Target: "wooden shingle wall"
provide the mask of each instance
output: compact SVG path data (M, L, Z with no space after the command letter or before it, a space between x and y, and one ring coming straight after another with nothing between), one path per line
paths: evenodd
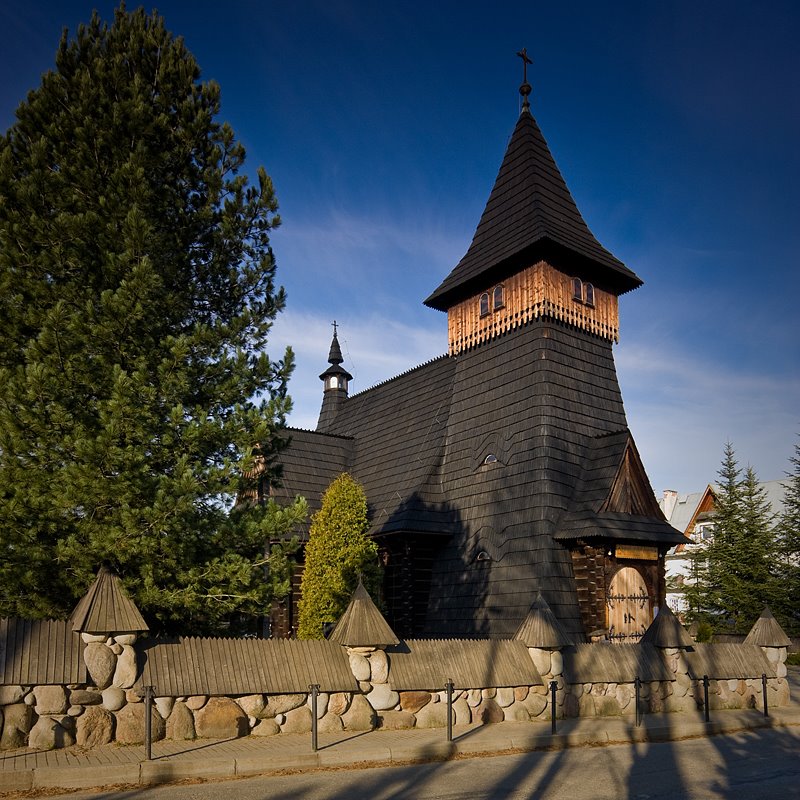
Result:
M346 651L339 645L326 641L305 641L281 639L266 640L180 637L173 639L143 641L137 644L137 650L143 664L140 685L152 685L160 696L207 695L287 694L308 691L309 684L318 684L323 692L358 691L358 685L351 671Z
M616 296L595 287L593 306L573 300L572 277L541 261L503 280L504 307L481 316L478 295L467 299L448 309L448 330L449 352L453 355L543 316L568 323L595 335L618 342L619 330L618 300ZM490 296L490 307L493 285L485 288Z
M79 634L74 632L68 620L44 620L34 621L15 618L0 619L0 684L11 685L85 684L89 679L83 659L84 644Z
M390 683L395 691L418 690L434 691L443 689L447 680L452 679L456 688L505 687L540 685L542 680L529 655L527 648L522 642L507 640L408 640L386 650L390 663Z

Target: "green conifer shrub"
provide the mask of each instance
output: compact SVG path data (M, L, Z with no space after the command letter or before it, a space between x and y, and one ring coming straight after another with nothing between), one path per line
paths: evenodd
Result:
M381 574L376 543L366 535L369 527L366 497L362 486L346 472L333 481L324 494L320 510L312 518L308 543L306 547L299 608L298 638L323 639L323 626L327 623L335 623L343 614L358 583L359 575L373 599L377 600L380 594Z

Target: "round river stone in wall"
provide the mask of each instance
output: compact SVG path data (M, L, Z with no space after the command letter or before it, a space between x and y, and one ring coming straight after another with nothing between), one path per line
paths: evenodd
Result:
M0 706L3 706L18 703L23 699L25 693L22 686L12 685L7 685L5 686L0 686Z
M431 693L423 691L405 691L400 694L400 701L401 709L412 713L416 713L431 701Z
M113 685L117 686L124 689L130 688L134 685L137 676L136 657L133 647L127 645L122 647L122 652L118 657L116 667L113 678Z
M249 728L247 716L238 704L229 698L221 697L212 697L205 706L195 714L195 726L198 737L222 739L243 736L249 732Z
M366 699L376 711L381 711L393 709L399 703L399 697L398 693L392 690L388 683L374 684L372 690L367 694Z
M113 677L117 659L108 647L101 643L93 642L86 645L84 652L84 661L94 684L100 689L104 689L110 685Z
M33 725L34 713L32 707L24 703L19 703L7 706L3 709L4 715L4 721L0 743L0 749L13 749L25 746L27 735Z
M89 706L77 720L76 743L82 747L91 748L107 744L112 742L114 726L114 717L109 711L99 706Z
M370 730L374 727L375 713L372 707L363 695L354 695L349 709L342 717L343 723L346 730Z
M355 653L349 653L349 659L350 667L353 674L357 681L370 681L371 672L370 661L362 655Z
M112 686L102 691L103 706L110 711L114 712L119 710L126 705L126 692L117 687Z
M68 706L66 692L62 686L49 685L51 686L37 686L33 690L36 700L35 704L36 708L36 713L40 715L56 715L65 713Z
M37 750L51 750L56 748L67 747L75 744L75 739L72 733L61 725L59 721L51 716L41 716L31 730L28 737L28 747Z
M141 703L127 705L115 714L116 720L116 741L120 744L140 744L144 743L145 721L145 705ZM154 707L151 714L152 740L157 742L165 737L165 722Z
M383 650L378 650L370 656L369 660L371 667L371 679L373 683L385 683L388 681L389 667L388 657Z
M299 694L274 695L268 696L263 711L263 717L275 717L279 714L287 712L302 705L306 702L307 694Z
M166 724L166 737L175 740L191 740L195 738L195 732L194 717L191 711L184 702L176 702L173 707Z

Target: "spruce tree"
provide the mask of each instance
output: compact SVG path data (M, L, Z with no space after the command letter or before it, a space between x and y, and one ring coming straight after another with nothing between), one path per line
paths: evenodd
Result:
M779 555L778 563L779 589L775 604L775 615L788 632L795 634L800 631L800 444L795 444L795 456L790 458L793 469L787 473L787 479L784 484L785 489L784 508L777 527Z
M730 441L725 447L722 464L718 474L720 479L715 488L713 539L695 550L692 556L692 584L687 586L686 595L691 611L689 617L711 622L717 630L733 630L746 634L765 606L774 604L777 588L775 577L777 551L773 515L764 489L760 484L754 469L748 465L743 477Z
M306 547L299 608L298 638L322 639L324 623L335 623L345 611L360 577L373 599L379 599L381 576L376 543L367 536L368 522L366 497L362 486L346 472L333 481L324 494L320 510L313 515L308 543Z
M219 121L220 87L202 81L195 58L157 15L120 7L111 26L96 16L72 38L64 31L54 67L18 108L14 125L0 139L0 548L0 614L53 617L69 611L104 561L120 573L135 602L157 626L200 632L220 629L232 615L260 613L270 594L265 575L265 542L280 537L305 514L301 500L281 510L274 503L234 502L237 495L254 497L255 461L263 465L267 479L275 478L274 458L283 440L281 429L289 404L285 386L293 364L290 350L274 362L264 353L269 327L286 300L277 286L269 232L279 222L273 186L262 167L251 184L243 172L245 153L229 126Z

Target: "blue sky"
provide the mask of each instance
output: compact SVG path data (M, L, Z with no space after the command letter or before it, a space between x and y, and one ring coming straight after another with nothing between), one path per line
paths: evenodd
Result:
M725 441L732 440L741 464L751 463L763 480L782 478L800 431L800 48L800 6L793 2L494 3L441 0L435 3L313 2L161 2L168 28L185 38L204 74L222 85L223 113L247 148L249 172L262 163L274 180L284 222L272 239L289 304L273 331L272 354L291 343L299 362L289 390L295 401L292 424L315 427L333 318L340 322L340 338L355 392L446 352L446 318L421 303L466 252L519 112L520 47L531 53L532 110L594 236L646 281L643 287L621 298L621 342L614 350L628 418L655 490L696 491L715 478ZM110 20L114 3L6 1L0 5L0 130L12 125L14 109L51 65L61 31L88 19L94 6Z

